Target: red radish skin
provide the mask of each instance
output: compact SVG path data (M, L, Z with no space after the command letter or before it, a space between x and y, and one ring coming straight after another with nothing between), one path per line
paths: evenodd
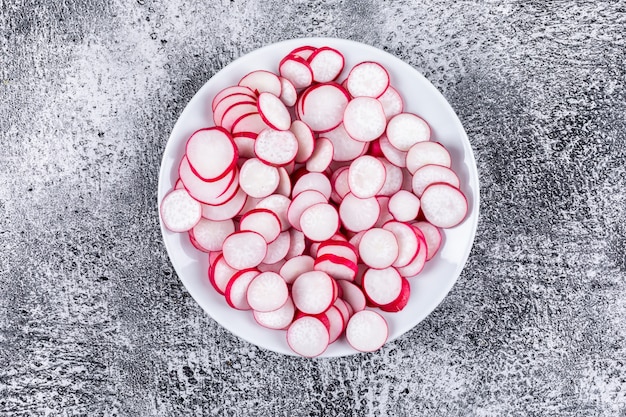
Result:
M392 232L398 242L399 251L397 259L392 265L397 268L406 266L414 260L418 253L420 245L420 241L412 226L398 221L391 221L382 226L385 230Z
M225 112L221 120L216 125L220 126L229 132L231 131L233 126L235 122L239 120L242 116L257 113L258 111L258 107L256 103L250 102L240 102L229 107Z
M254 310L260 312L268 312L277 310L285 304L289 297L289 293L286 282L280 275L274 272L262 272L254 277L248 285L246 295L248 304Z
M333 280L327 273L320 271L313 271L303 273L296 279L292 285L292 298L297 309L307 314L318 314L324 312L334 301L335 296L333 286Z
M438 165L450 168L451 164L451 158L449 153L444 146L437 142L425 141L427 142L420 142L415 144L408 150L406 158L407 168L412 175L420 168L427 165Z
M314 270L325 272L336 280L344 280L353 281L358 271L357 264L349 259L331 254L326 254L322 255L317 255L314 266Z
M370 97L377 98L384 94L388 87L390 82L390 78L386 69L380 64L373 62L363 62L353 67L348 76L346 82L346 86L348 91L352 97Z
M262 262L264 263L271 264L277 263L285 258L289 250L291 243L291 237L289 232L281 232L277 238L272 242L268 244L266 256L264 258Z
M349 260L356 264L358 261L358 257L356 248L350 243L346 241L332 240L333 239L322 242L319 246L317 252L317 256L329 254L340 256Z
M291 284L302 274L306 272L313 271L314 265L314 260L311 256L305 255L300 255L291 258L285 262L281 268L280 274L283 278L287 284Z
M310 172L316 172L320 173L325 171L329 166L333 159L334 149L333 143L328 139L324 137L320 137L315 143L314 151L306 163L306 169Z
M391 86L389 86L383 94L378 99L381 103L383 107L383 110L388 121L392 117L403 112L404 105L403 100L401 96L396 89Z
M313 241L321 242L330 238L336 233L340 226L339 215L335 207L327 203L318 203L304 210L299 220L300 226L302 231L306 237Z
M408 303L410 298L411 288L408 280L404 277L401 278L402 285L400 293L396 299L392 302L388 304L379 306L382 311L395 313L400 311L404 309Z
M219 103L225 98L232 95L237 94L243 94L249 96L251 99L256 100L256 96L253 91L246 87L240 86L231 86L225 88L218 93L214 98L212 102L212 111L214 111Z
M416 143L430 140L431 131L429 126L423 118L411 113L400 113L390 119L387 125L386 135L392 145L399 150L405 152L409 150Z
M401 295L402 289L402 277L396 268L389 267L384 269L379 269L369 268L364 274L362 280L362 285L363 291L368 301L374 306L387 305L395 301Z
M161 218L165 227L172 232L185 232L190 230L201 220L202 208L201 204L190 196L188 192L184 189L179 189L172 191L165 196L162 201L160 207Z
M343 315L337 307L331 306L324 314L326 315L329 321L329 342L332 343L336 341L340 337L343 332L345 328L346 323L344 321Z
M248 232L244 231L234 233L225 239L223 246L223 253L225 261L233 268L241 270L255 267L261 263L265 257L267 252L267 244L265 240L260 234L253 232Z
M287 334L287 343L295 353L305 357L315 357L321 355L328 347L330 340L330 334L328 328L317 318L309 316L304 316L294 321L289 327Z
M351 100L345 108L343 119L343 124L347 132L353 139L364 142L370 142L380 137L385 131L387 125L386 118L382 105L377 99L369 97L358 97Z
M295 54L289 54L279 63L279 70L280 76L290 81L296 89L306 88L306 87L310 86L313 81L313 72L307 60Z
M238 170L236 166L226 177L214 182L207 182L200 179L193 173L186 157L183 157L179 170L179 174L183 183L185 188L192 197L202 203L210 205L220 205L227 202L236 195L239 187L239 181Z
M291 124L291 116L285 105L278 96L267 92L259 94L257 101L258 111L266 124L272 128L278 130L288 130Z
M281 227L281 231L288 231L290 227L287 215L288 210L291 200L287 197L283 195L279 194L274 194L264 198L256 204L256 208L261 209L267 209L274 213L277 217L280 223Z
M406 167L406 162L407 152L401 151L393 146L388 139L387 135L383 134L378 141L382 152L385 157L389 162L398 167L402 168Z
M255 320L262 326L271 329L280 330L285 329L292 323L295 312L295 307L290 297L287 300L283 306L276 310L268 312L262 312L254 311L253 314Z
M184 189L184 186L182 182L179 177L179 179L176 182L174 188L175 189Z
M424 235L418 228L414 227L414 231L420 243L418 253L414 260L407 266L398 268L398 272L404 277L409 278L413 277L419 274L423 269L425 265L426 261L427 248Z
M263 198L272 194L278 188L280 177L277 168L266 164L256 158L252 158L245 161L241 168L239 176L239 182L241 187L249 196L257 198Z
M343 120L343 115L350 98L345 90L339 84L333 83L315 84L304 92L301 101L302 111L299 118L304 122L314 131L322 133L335 129Z
M424 191L421 198L422 204L422 211L427 221L435 226L443 228L451 228L459 224L465 219L468 209L467 199L459 189L448 184L440 183L429 185Z
M281 232L281 225L280 220L276 214L270 210L262 208L257 208L248 212L241 217L239 226L239 230L256 232L262 236L268 244L272 242L278 237ZM229 234L234 232L234 225L233 230Z
M335 80L343 70L345 62L344 56L338 51L329 47L322 47L315 50L307 59L313 73L313 81L321 83L329 82Z
M338 298L333 304L340 312L344 318L344 322L347 324L348 321L353 312L352 307L344 300L340 298Z
M426 259L427 261L433 258L437 254L438 250L442 243L443 237L439 228L425 221L411 223L411 224L421 230L425 238L427 249L427 254Z
M380 228L372 228L363 235L359 243L359 255L362 261L371 268L384 269L390 266L397 260L399 253L399 247L398 242L394 234L390 231Z
M276 74L263 70L256 70L258 71L253 71L242 78L239 82L239 86L245 86L249 88L258 95L259 93L268 92L278 97L280 96L282 89L281 83L279 78Z
M459 178L454 171L443 166L435 165L426 165L417 170L413 175L412 182L412 190L414 194L421 198L425 189L432 184L437 183L445 183L451 185L452 187L459 188L460 184Z
M266 164L278 167L287 165L295 159L298 149L298 143L294 134L288 130L282 131L271 129L265 129L259 133L255 141L254 151L257 158Z
M231 267L225 261L222 253L220 253L215 260L211 265L209 272L209 280L215 289L220 295L224 295L227 285L230 280L234 274L238 272L238 270Z
M298 150L295 159L295 163L305 163L313 153L315 144L315 138L313 133L307 124L299 120L294 120L291 125L290 130L296 137L298 144Z
M380 214L380 207L375 197L365 199L361 199L355 196L351 193L348 193L341 202L339 209L340 218L345 228L353 232L359 232L369 229L374 226Z
M245 94L234 94L224 98L218 103L216 107L213 111L213 120L216 126L221 126L223 118L226 112L227 112L235 106L242 104L249 104L255 106L257 101L256 97L251 97Z
M420 208L420 199L414 194L405 190L400 190L390 197L388 207L391 214L395 220L402 222L406 222L414 220L418 215Z
M377 350L383 346L387 340L388 336L388 325L384 318L379 314L370 310L363 310L354 314L350 319L346 328L346 338L349 344L355 349L362 352L372 352Z
M251 309L247 301L247 288L250 283L260 272L255 269L245 269L234 274L229 281L224 292L225 298L228 304L233 308L239 310L249 310Z
M192 171L197 177L204 181L213 182L217 181L227 176L233 169L236 163L238 156L237 148L229 133L225 130L219 127L200 129L193 133L187 142L186 147L186 156Z
M331 178L331 182L333 191L331 194L331 198L335 203L340 204L343 199L350 191L349 183L348 178L349 170L348 172L349 167L342 167L333 173L333 175Z
M190 232L192 233L194 239L201 248L205 251L221 251L224 240L231 234L235 232L235 227L232 220L214 221L202 218Z

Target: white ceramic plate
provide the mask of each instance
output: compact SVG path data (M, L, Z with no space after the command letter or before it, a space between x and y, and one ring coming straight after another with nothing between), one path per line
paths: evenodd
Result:
M414 327L432 312L452 288L467 261L476 231L479 208L479 185L474 156L466 134L457 116L446 100L432 84L411 66L383 51L367 45L347 40L328 38L306 38L290 40L270 45L254 51L234 61L212 77L194 96L183 111L170 136L163 156L158 185L158 202L172 188L178 178L177 169L184 152L185 141L197 129L213 125L210 103L215 94L224 87L236 84L247 73L256 69L264 69L276 72L278 63L288 52L301 45L328 46L341 50L346 59L345 71L338 79L342 81L351 67L362 61L376 61L385 66L390 74L392 84L404 98L406 111L418 114L430 123L434 139L445 145L451 154L454 169L461 180L461 188L468 198L469 214L461 225L445 231L443 246L419 276L411 279L411 298L405 309L398 313L382 313L389 325L389 340L395 339ZM232 333L253 344L280 353L294 355L286 342L285 331L267 330L256 323L250 311L238 311L229 307L223 298L212 287L207 277L208 256L193 248L186 234L173 233L165 229L161 221L161 230L170 259L179 277L191 295L210 316ZM330 345L322 357L342 356L358 353L342 338Z

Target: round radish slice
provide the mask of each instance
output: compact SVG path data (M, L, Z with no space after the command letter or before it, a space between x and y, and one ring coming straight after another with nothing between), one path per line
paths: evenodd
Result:
M345 327L343 316L339 309L335 306L331 306L324 314L326 315L329 321L329 338L330 336L329 342L332 343L336 341L341 335Z
M343 123L339 125L339 126L332 130L324 133L324 137L331 141L333 145L333 160L341 162L350 161L362 155L368 146L367 142L358 141L352 138L346 131Z
M423 269L425 265L426 260L427 248L424 237L422 233L418 228L414 228L419 241L420 242L418 252L412 262L406 266L398 268L398 272L404 277L409 278L413 277L419 274Z
M283 166L287 165L295 159L298 148L298 143L294 134L289 131L282 131L270 129L265 129L259 133L255 141L254 152L257 157L266 164L274 166Z
M264 263L259 264L257 267L258 270L262 272L272 272L279 273L279 272L283 265L286 261L282 258L281 260L272 264ZM268 250L269 252L269 247Z
M279 71L280 75L291 82L296 89L305 88L311 85L313 81L313 73L309 64L306 59L294 54L289 54L279 63Z
M281 232L281 225L278 216L273 212L267 209L257 208L249 211L241 217L239 228L242 231L250 231L258 233L264 238L267 243L273 242Z
M427 254L426 259L427 261L433 258L433 257L437 252L441 244L442 240L442 235L439 229L431 224L425 221L417 222L411 224L421 230L425 238L427 249Z
M283 77L280 77L281 85L282 88L280 98L284 105L290 107L295 105L297 98L297 93L295 88L292 82L287 79Z
M284 329L292 323L295 312L295 307L290 297L286 301L283 306L276 310L268 312L262 312L254 311L253 315L256 321L262 326L271 329L279 330Z
M389 197L383 196L376 197L376 198L380 206L380 213L378 218L374 226L375 227L381 227L388 222L394 220L394 219L389 211L388 207Z
M383 66L374 62L363 62L353 67L347 79L346 84L348 92L354 97L371 97L376 98L381 96L388 88L390 81L389 75Z
M275 189L275 194L281 195L287 197L291 196L291 179L289 173L285 167L278 167L279 177L279 183L276 190Z
M223 129L218 127L214 127L199 130L193 133L186 144L186 156L192 170L196 176L205 181L213 182L221 179L228 175L235 166L238 156L237 148L229 133Z
M385 181L381 189L376 195L383 196L390 196L402 189L403 176L402 169L392 164L383 158L378 159L384 164L386 176L385 177Z
M346 338L349 344L355 349L362 352L371 352L377 350L384 345L387 340L388 334L388 325L384 318L379 314L370 310L363 310L354 314L350 319L346 328Z
M354 312L357 312L365 309L366 305L366 298L361 289L356 285L348 281L344 280L340 280L336 282L338 283L342 290L342 297L346 302L350 304Z
M299 220L301 229L305 236L311 240L320 242L331 238L337 231L340 225L339 216L335 207L327 203L319 203L307 208L302 214Z
M425 120L414 114L408 113L401 113L391 118L387 126L386 134L390 142L393 146L401 151L406 152L416 143L430 140L431 131L429 126Z
M418 237L414 231L413 227L405 223L394 221L390 221L383 226L382 228L393 233L398 243L399 251L397 259L392 265L397 268L406 266L414 260L418 253L420 244Z
M202 204L202 217L203 217L209 220L220 221L231 219L239 213L246 203L247 194L240 188L239 188L233 198L222 204L213 206L213 205Z
M299 120L293 120L290 130L295 136L298 142L298 150L295 159L295 163L302 163L306 162L313 152L315 144L315 138L313 133L307 124Z
M291 51L290 56L292 54L300 57L304 59L304 60L308 60L313 53L317 50L317 48L309 45L303 45L305 46L298 47Z
M369 97L357 97L350 101L345 109L343 117L343 123L346 131L353 139L364 142L370 142L380 137L384 133L387 124L386 117L381 104L377 99Z
M294 352L305 357L316 357L323 353L327 348L329 344L330 338L329 330L318 318L309 316L303 316L292 323L287 331L287 343Z
M333 143L328 139L324 137L319 137L315 143L315 147L313 153L306 163L306 169L310 172L324 172L329 166L333 159L334 151Z
M225 239L223 246L223 253L225 261L233 268L241 270L255 267L261 263L265 257L267 252L267 244L265 240L260 234L254 232L244 231L234 233Z
M287 197L283 195L278 194L274 194L264 198L257 203L256 208L263 209L267 209L271 211L278 217L281 227L281 231L287 231L290 227L287 215L288 210L291 200Z
M289 297L289 293L287 285L282 277L278 274L274 272L262 272L255 277L249 284L247 288L247 302L252 309L258 312L268 312L276 310L283 306L287 301Z
M242 165L239 176L239 183L241 187L249 196L257 198L263 198L272 194L278 188L280 177L277 168L266 164L256 158L250 158Z
M240 158L244 158L246 159L255 157L254 149L255 141L257 134L249 132L240 132L240 133L233 135L233 140L236 145L238 150L238 154Z
M292 298L297 309L307 314L318 314L323 312L334 302L335 292L332 278L324 272L320 271L310 271L302 274L292 283Z
M420 168L427 165L438 165L450 168L451 164L451 158L449 153L444 146L437 142L425 141L427 142L419 142L413 145L407 152L406 160L407 168L412 175Z
M264 121L258 112L254 113L248 114L241 116L238 120L233 123L231 131L232 135L236 135L244 132L258 134L263 130L270 128Z
M268 126L274 129L283 131L288 130L291 124L291 117L284 103L276 96L270 93L264 92L258 96L257 104L259 113Z
M304 234L300 231L294 228L289 229L290 237L290 246L288 251L286 255L285 254L285 259L290 259L296 256L299 256L303 254L306 248L306 240Z
M339 214L343 224L346 229L354 232L358 232L369 229L375 224L380 214L380 207L375 197L373 197L366 199L360 199L351 193L348 193L341 202L339 209Z
M242 86L231 86L225 88L218 93L214 98L212 102L212 111L214 112L217 106L222 100L227 97L236 94L242 94L246 95L252 99L252 101L256 100L256 96L253 91L246 87Z
M235 232L235 227L232 220L214 221L202 218L191 231L198 245L208 251L221 251L224 240L231 234Z
M364 199L374 197L382 188L385 182L386 174L385 168L382 162L376 158L368 155L364 155L354 160L350 165L348 176L349 186L352 194L359 198Z
M359 255L363 262L371 268L382 269L389 267L397 260L399 253L399 247L398 242L394 234L387 230L380 228L374 228L367 231L362 237L359 243Z
M402 98L398 92L390 85L383 94L378 99L381 103L387 120L403 111L404 104Z
M461 185L458 177L455 172L450 169L443 166L435 165L426 165L419 169L413 174L412 185L412 190L414 194L421 198L424 191L429 185L436 183L445 183L457 188Z
M410 296L410 285L408 281L405 277L402 277L401 282L401 289L400 293L396 299L389 304L377 306L383 311L390 312L398 312L404 309L408 303Z
M388 205L389 211L396 221L407 222L413 220L417 217L420 207L420 199L414 194L405 190L401 190L390 197Z
M191 230L201 219L202 207L200 203L190 196L188 192L184 189L178 189L170 192L162 199L160 210L161 214L161 218L165 227L172 232L183 232Z
M450 228L455 226L462 222L467 214L468 206L466 197L459 189L444 183L439 183L428 186L421 197L422 211L426 220L435 226L443 228Z
M329 47L320 47L307 58L313 73L313 80L322 83L333 81L337 78L343 69L345 61L343 55L338 51Z
M394 165L398 167L402 168L406 166L406 160L407 152L401 151L393 146L389 141L388 137L384 133L379 139L378 143L379 143L381 151L387 160Z
M225 203L235 196L239 184L236 165L227 176L217 181L211 182L204 181L196 176L191 169L187 157L183 157L179 169L179 174L185 188L193 198L204 204L215 205L219 205Z
M328 178L323 173L311 172L300 177L295 184L292 191L292 199L304 191L311 190L317 191L323 194L328 202L332 191L332 187Z
M327 203L328 201L325 196L318 191L314 190L305 190L294 197L288 209L287 217L291 226L298 230L301 230L300 220L303 212L308 208L316 204L323 203Z
M333 240L328 240L321 243L317 251L316 256L322 256L328 254L339 256L347 259L351 261L356 264L358 261L358 256L357 251L353 244L345 241Z
M402 277L396 268L389 267L384 269L377 269L371 268L366 271L362 279L362 284L363 290L368 300L376 306L389 304L395 301L401 293L402 289Z
M233 268L228 265L224 259L223 254L220 252L217 256L214 261L211 265L209 269L209 280L213 286L219 294L224 295L228 283L235 273L239 272L238 270Z
M213 110L213 120L216 125L220 126L226 112L234 106L241 104L247 104L256 105L256 97L251 97L246 94L232 94L222 99Z
M268 244L267 253L264 259L263 258L263 263L270 264L274 264L284 259L289 250L291 243L291 236L289 232L281 232L277 238L272 242Z
M241 79L238 86L245 86L249 88L257 94L268 92L277 97L280 96L282 89L280 80L277 75L265 70L257 70L248 74Z
M326 254L324 255L318 255L315 261L314 270L325 272L336 280L344 280L353 281L358 271L358 267L357 264L348 259L331 254Z
M340 204L343 199L350 191L348 180L348 171L349 167L341 167L334 172L331 178L332 187L333 191L331 194L331 198L335 203Z
M308 125L313 131L324 132L334 129L342 122L344 112L349 101L349 97L347 93L339 84L333 83L327 83L323 84L317 84L311 87L304 92L302 98L302 111L299 118Z
M301 275L306 272L313 271L314 267L314 260L311 256L305 255L300 255L291 258L285 262L281 268L280 272L279 272L287 284L291 284Z
M233 308L240 310L249 310L251 309L247 301L247 290L250 283L260 272L255 269L247 269L235 273L229 281L224 292L225 298L228 304Z
M223 117L220 123L218 124L228 131L231 131L234 124L237 121L244 115L254 114L258 112L258 108L257 104L253 103L239 103L232 106L225 112Z

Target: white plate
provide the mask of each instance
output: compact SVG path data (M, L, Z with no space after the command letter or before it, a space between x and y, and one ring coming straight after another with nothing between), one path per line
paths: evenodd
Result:
M172 188L178 178L177 169L184 152L184 146L191 133L200 128L213 125L210 103L215 94L224 87L237 84L241 77L254 69L264 69L276 72L278 63L288 52L301 45L329 46L340 50L346 57L345 70L338 80L343 80L351 67L362 61L377 61L389 70L392 85L400 92L405 101L405 111L416 113L428 121L432 129L433 139L445 145L451 154L454 169L461 180L461 188L468 198L469 212L465 221L460 225L445 232L444 243L436 257L429 261L421 274L411 280L411 298L405 309L398 313L382 313L389 325L389 340L395 339L414 327L432 312L452 288L467 261L476 231L479 208L479 185L474 156L466 134L457 116L446 100L432 84L411 66L383 51L367 45L347 40L328 38L307 38L290 40L270 45L254 51L234 61L212 77L195 95L187 105L173 129L163 156L158 185L158 202ZM161 230L170 259L179 277L191 295L210 316L232 333L253 344L283 354L294 354L286 343L285 332L265 329L255 322L250 311L238 311L229 307L223 298L212 287L207 277L208 257L191 246L187 234L173 233L165 229L161 221ZM356 353L342 337L338 341L330 345L322 357L344 356Z

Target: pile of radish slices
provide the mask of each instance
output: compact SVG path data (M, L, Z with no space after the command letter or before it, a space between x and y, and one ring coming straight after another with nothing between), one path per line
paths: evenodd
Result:
M410 279L415 279L442 244L442 229L454 227L466 218L468 206L457 175L451 168L451 156L444 146L432 140L429 124L418 115L403 111L402 94L391 86L388 70L376 62L361 62L349 70L345 80L336 81L344 69L344 55L333 48L304 46L291 51L279 62L276 73L258 69L244 76L237 85L225 86L208 105L215 125L195 131L188 140L175 187L162 200L160 210L163 225L172 232L187 232L192 245L209 256L208 280L230 307L250 311L260 326L285 331L288 344L295 353L308 357L318 356L343 335L354 349L367 352L379 349L388 339L388 323L377 311L394 312L404 309L410 297Z

